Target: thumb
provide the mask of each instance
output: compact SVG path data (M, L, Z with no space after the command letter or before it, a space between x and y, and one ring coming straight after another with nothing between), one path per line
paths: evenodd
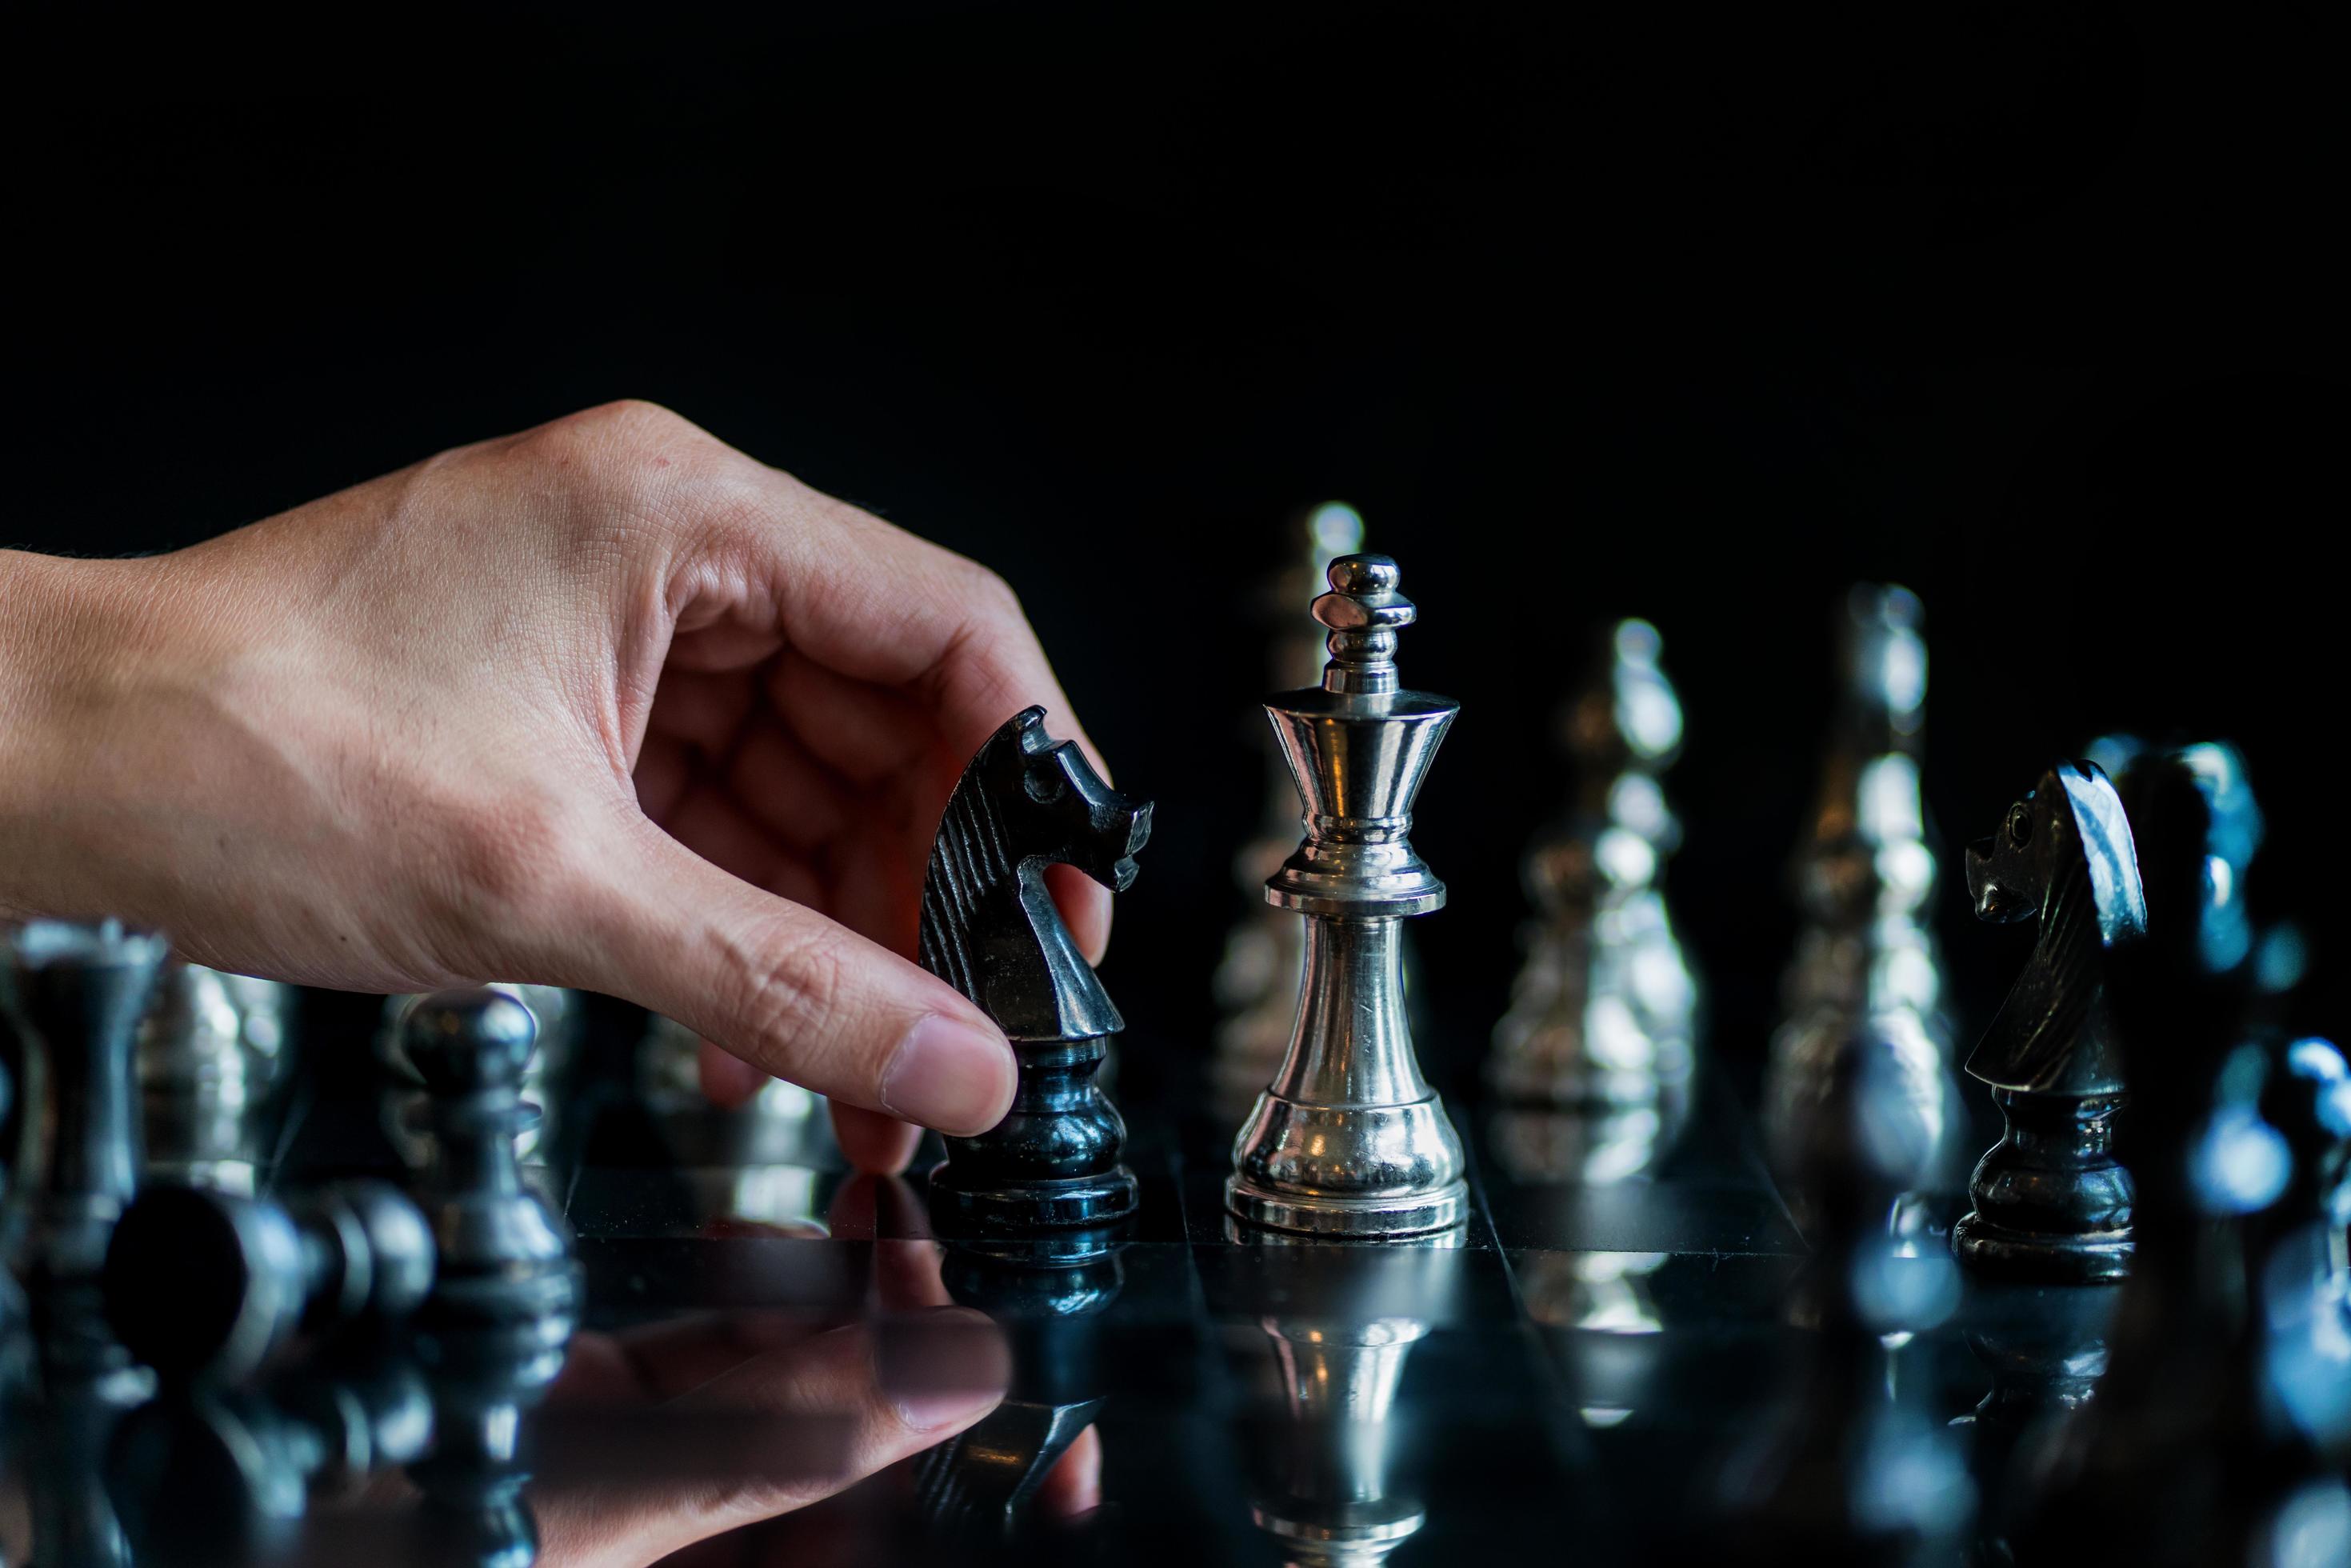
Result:
M960 1136L992 1128L1008 1110L1017 1074L1014 1054L999 1030L965 997L917 966L820 915L732 876L649 823L629 849L602 862L599 956L605 972L601 985L678 1021L752 1066L841 1101Z

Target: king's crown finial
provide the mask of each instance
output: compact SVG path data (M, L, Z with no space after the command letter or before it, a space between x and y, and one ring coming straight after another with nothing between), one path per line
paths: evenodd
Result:
M1327 577L1332 591L1314 600L1311 610L1316 621L1330 630L1323 688L1332 693L1381 694L1395 692L1398 684L1395 658L1398 629L1415 622L1416 612L1412 602L1396 591L1401 571L1392 557L1364 552L1340 557L1331 563Z

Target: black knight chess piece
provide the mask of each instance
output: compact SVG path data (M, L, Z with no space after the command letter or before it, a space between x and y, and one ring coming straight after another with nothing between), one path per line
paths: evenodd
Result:
M2263 1102L2283 1113L2294 1094L2270 1082L2279 1065L2265 1048L2244 1039L2252 983L2245 886L2262 821L2235 751L2209 744L2136 758L2121 783L2144 875L2148 936L2116 955L2108 979L2109 1021L2132 1092L2131 1116L2121 1143L2137 1191L2137 1254L2116 1312L2109 1370L2095 1396L2031 1457L2026 1514L2013 1535L2020 1561L2064 1561L2091 1550L2149 1565L2340 1561L2351 1551L2351 1499L2304 1413L2343 1404L2351 1370L2339 1354L2298 1357L2294 1322L2323 1282L2283 1243L2310 1200L2296 1180L2296 1157L2314 1155L2308 1186L2320 1189L2339 1165L2339 1134L2294 1139L2264 1117Z
M1137 871L1133 858L1148 839L1153 807L1113 790L1072 744L1050 737L1040 707L1029 707L1000 726L968 763L947 802L925 878L919 945L920 962L981 1008L1007 1035L1019 1057L1019 1082L1008 1116L987 1134L948 1140L949 1157L932 1172L933 1210L944 1230L1012 1235L1039 1228L1111 1225L1134 1211L1136 1179L1121 1163L1124 1124L1095 1082L1110 1038L1124 1021L1071 939L1045 884L1045 866L1069 863L1115 893L1130 886Z
M349 1328L397 1322L422 1304L434 1281L434 1247L423 1215L406 1196L381 1181L354 1179L304 1192L287 1203L183 1186L151 1186L131 1204L116 1228L106 1261L105 1291L109 1318L126 1348L163 1377L234 1384L258 1371L299 1339L319 1343Z
M2118 1278L2127 1271L2132 1249L2132 1182L2113 1148L2114 1121L2125 1100L2120 1055L2111 1038L2104 982L2113 954L2144 936L2148 917L2129 822L2114 785L2095 764L2056 763L2029 797L2011 807L1997 833L1969 847L1969 886L1979 918L1995 922L2038 919L2037 944L1994 1021L1965 1064L1969 1074L1989 1084L2007 1123L2001 1138L1979 1162L1969 1187L1974 1207L1954 1228L1951 1243L1962 1263L1989 1277L2075 1284Z

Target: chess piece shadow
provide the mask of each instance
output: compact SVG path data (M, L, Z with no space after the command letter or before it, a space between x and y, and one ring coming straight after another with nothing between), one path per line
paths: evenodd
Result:
M921 963L986 1011L1014 1045L1019 1075L1011 1108L998 1126L976 1137L948 1139L948 1156L929 1177L932 1208L941 1234L1018 1238L1043 1228L1109 1225L1134 1212L1136 1180L1122 1163L1124 1124L1096 1082L1109 1038L1123 1029L1123 1019L1069 935L1044 881L1047 864L1070 864L1115 893L1132 885L1135 855L1148 840L1153 807L1111 789L1072 743L1054 741L1043 727L1043 709L1031 706L1000 726L967 764L945 809L925 881L918 952Z

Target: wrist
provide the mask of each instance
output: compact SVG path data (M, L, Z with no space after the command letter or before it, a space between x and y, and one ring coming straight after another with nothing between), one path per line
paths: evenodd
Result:
M43 913L89 914L80 890L61 882L77 858L75 822L93 792L92 747L138 638L123 634L135 622L124 611L153 571L152 561L85 560L0 550L0 916Z

